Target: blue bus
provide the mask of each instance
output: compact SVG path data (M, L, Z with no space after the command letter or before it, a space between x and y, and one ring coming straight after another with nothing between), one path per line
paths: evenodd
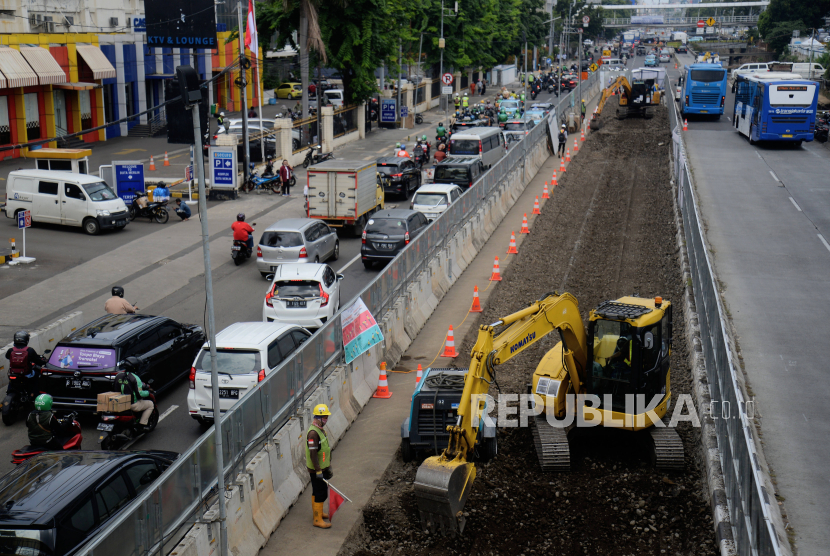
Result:
M682 115L693 114L703 114L716 115L718 119L724 112L725 97L727 85L727 71L718 63L697 63L685 67L685 74L681 77L682 85L682 91L680 101L680 110Z
M797 146L804 141L812 141L814 136L819 88L816 82L801 79L799 75L767 73L741 75L736 79L733 125L742 134L749 138L750 143L757 141L784 141L793 142Z

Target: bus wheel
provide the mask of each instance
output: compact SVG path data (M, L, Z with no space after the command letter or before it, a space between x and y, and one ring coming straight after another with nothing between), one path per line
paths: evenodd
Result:
M801 140L799 140L794 142L794 148L796 149L801 148L803 141Z
M754 127L753 123L752 125L751 123L748 137L750 146L755 144L755 142L752 138L752 136Z

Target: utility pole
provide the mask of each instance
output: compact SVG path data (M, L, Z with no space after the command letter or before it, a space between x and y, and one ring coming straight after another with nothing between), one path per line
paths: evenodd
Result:
M398 112L397 116L400 121L400 127L403 128L404 124L403 120L401 116L402 113L401 108L402 108L401 103L401 79L400 75L402 68L402 39L399 39L399 56L398 67L397 90L397 110Z
M522 87L523 85L523 97L526 103L527 95L527 83L528 79L527 70L527 46L526 31L523 30L524 58L524 73ZM522 107L522 111L524 114L524 103Z
M245 77L245 69L243 64L240 68L240 78L241 101L243 130L244 153L243 180L247 178L249 170L250 158L247 107L247 92ZM243 25L243 5L242 0L239 0L237 9L238 13L238 20L239 50L240 62L245 59L244 55L245 51Z
M444 0L442 0L441 7L441 29L439 41L440 59L440 73L439 80L443 77L444 72L443 65L443 54L445 46L444 31L444 19L445 15ZM449 102L453 99L451 94L446 98L445 107L445 119L448 119ZM450 10L451 13L445 13L449 17L453 17L457 15L458 9L458 3L456 0L454 10ZM444 86L443 81L441 81L442 87Z

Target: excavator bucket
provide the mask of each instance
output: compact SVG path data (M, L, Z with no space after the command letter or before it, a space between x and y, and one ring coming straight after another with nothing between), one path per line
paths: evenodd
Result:
M418 469L414 485L422 528L434 532L439 531L445 535L463 532L465 521L462 511L470 494L476 474L474 463L457 460L449 460L441 456L434 456L425 460Z

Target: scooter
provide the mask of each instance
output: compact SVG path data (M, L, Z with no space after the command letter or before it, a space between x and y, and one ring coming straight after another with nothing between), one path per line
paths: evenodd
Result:
M38 387L38 381L41 372L41 368L38 364L33 367L33 376L29 376L19 373L15 373L10 369L8 374L9 382L7 389L6 395L2 403L2 421L7 426L13 425L23 410L31 411L34 407L33 403L36 396L40 393ZM52 350L45 350L44 356L49 354Z
M320 152L316 153L313 151L320 151L321 147L318 145L316 146L310 147L303 162L303 167L308 168L312 164L316 164L328 160L334 159L333 152L325 153Z
M532 89L530 94L531 98L531 100L535 100L537 96L537 91L534 87L534 89Z
M253 253L252 249L248 245L247 241L234 239L232 247L232 258L236 266L238 266L247 259L251 258ZM255 227L257 223L252 223L251 226Z
M129 409L123 412L107 412L102 414L96 430L100 431L98 441L103 450L120 450L127 444L154 430L160 420L154 391L149 389L149 400L153 402L153 410L148 420L147 430L139 424L140 418L140 413L136 413Z
M423 124L423 118L421 113L416 113L415 116L415 123L419 125Z
M61 424L62 432L69 437L63 444L61 450L82 450L82 432L81 427L77 419L77 413L72 412L67 414L65 418L58 420ZM56 450L41 446L34 446L28 445L12 452L12 462L16 465L21 463L30 458L45 452L51 452Z
M166 202L156 202L148 203L142 208L138 203L138 199L147 197L146 193L138 193L136 198L129 207L130 219L134 220L139 217L147 217L161 224L167 223L169 219L169 213L166 209Z

